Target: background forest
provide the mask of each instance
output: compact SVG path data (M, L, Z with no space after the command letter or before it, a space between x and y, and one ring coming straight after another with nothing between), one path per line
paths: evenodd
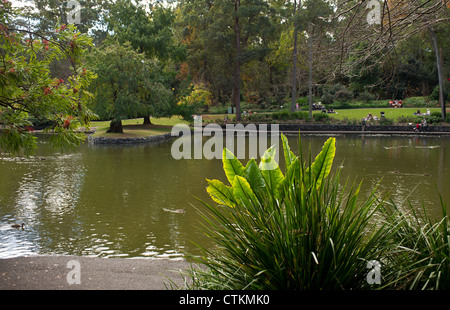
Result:
M84 66L97 75L88 89L94 95L89 107L103 120L143 117L149 122L149 116L157 117L178 114L188 117L198 108L223 113L231 106L236 108L237 121L244 109L270 110L284 108L292 111L320 101L325 104L339 103L343 106L352 107L354 100L366 101L414 98L422 104L438 102L442 83L442 98L449 100L447 93L450 75L450 47L449 0L392 1L258 0L109 1L105 0L79 1L81 10L77 12L64 1L54 0L12 1L22 9L12 24L19 29L26 29L31 36L55 37L55 29L68 23L67 17L77 13L80 19L76 29L92 38L92 44L84 55ZM68 61L52 61L51 74L66 81L70 73Z

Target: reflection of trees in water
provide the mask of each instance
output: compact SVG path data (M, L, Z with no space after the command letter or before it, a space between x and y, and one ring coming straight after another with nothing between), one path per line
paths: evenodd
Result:
M443 198L449 200L445 195L446 170L445 161L445 148L448 144L446 138L436 137L395 137L355 136L351 137L347 136L342 142L348 147L338 148L335 163L343 159L345 168L342 174L351 178L356 178L363 181L363 194L368 195L381 179L378 193L390 193L393 201L399 204L411 202L414 207L421 208L425 207L430 209L431 214L437 216L441 215L439 199L435 186L439 189Z
M173 160L170 153L171 142L157 145L102 147L82 146L78 154L55 157L20 159L9 162L2 158L0 192L2 213L29 224L29 231L21 237L35 245L44 253L75 254L73 255L177 257L183 249L189 252L197 250L191 241L204 245L210 241L198 230L200 218L194 206L204 212L196 197L210 203L206 190L206 178L227 181L223 172L221 160ZM414 206L421 209L423 202L426 207L437 209L433 214L439 214L439 207L435 184L448 202L445 190L448 185L448 173L445 149L450 144L445 138L407 137L383 137L349 135L337 137L337 149L333 172L342 165L341 182L356 183L363 181L361 199L368 195L382 178L378 194L390 192L398 204L409 198ZM308 147L311 143L311 157L315 158L328 136L301 136L305 161L309 159ZM289 139L292 150L298 155L298 137L292 135ZM185 214L165 213L164 209L187 209ZM284 172L283 155L280 164Z
M11 166L14 176L2 177L2 181L10 186L8 203L14 211L10 214L16 219L25 223L26 233L21 234L16 247L12 247L11 252L20 252L23 245L29 246L30 242L39 249L50 249L57 251L61 244L69 241L69 237L79 236L81 229L80 219L75 211L75 206L80 195L84 177L84 170L81 160L81 155L72 155L20 158L14 158Z

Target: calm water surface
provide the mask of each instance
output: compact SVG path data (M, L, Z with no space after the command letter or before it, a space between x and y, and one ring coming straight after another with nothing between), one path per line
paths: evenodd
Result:
M184 257L186 252L197 254L195 243L208 246L209 242L199 230L200 217L197 212L204 209L195 197L210 202L205 190L207 184L204 178L225 180L221 160L174 160L170 154L173 141L156 144L132 146L96 146L84 144L76 153L61 154L51 149L48 143L41 141L37 155L31 158L0 156L0 258L13 257L34 254L59 254L110 257L126 257L179 259ZM439 216L440 208L437 190L441 193L445 202L450 204L450 173L448 169L450 162L450 137L401 137L337 135L337 152L334 167L342 166L342 179L359 182L363 180L363 195L367 195L383 177L378 192L389 191L396 202L400 204L409 199L416 208L426 207L434 216ZM301 136L304 151L310 143L313 156L318 153L328 136ZM298 137L290 137L291 149L297 150ZM11 224L24 222L25 230L11 228ZM186 209L184 214L167 212L167 210Z

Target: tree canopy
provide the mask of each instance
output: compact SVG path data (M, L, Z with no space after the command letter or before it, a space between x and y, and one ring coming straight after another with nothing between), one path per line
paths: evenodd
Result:
M178 113L191 113L192 102L207 97L208 105L236 107L236 120L240 120L243 105L263 109L287 107L294 111L298 104L312 104L313 100L333 102L332 97L355 98L400 99L411 96L430 96L439 99L444 119L450 72L449 36L450 0L379 0L366 1L344 0L323 1L295 0L218 0L140 1L108 0L80 1L79 20L70 25L72 9L65 0L26 1L30 9L15 10L7 0L1 2L0 28L0 61L2 148L17 149L32 144L32 138L22 129L31 124L46 121L52 124L51 130L62 133L76 140L76 126L88 124L88 119L94 116L92 109L101 119L113 121L111 131L120 131L120 119L143 116L148 123L151 115L156 117Z
M159 116L167 115L169 109L171 92L160 82L158 81L160 69L156 60L152 59L147 59L143 53L136 52L128 41L122 45L118 43L109 44L102 48L92 50L92 54L89 57L89 63L92 67L93 71L97 73L98 77L93 83L91 87L95 94L95 101L93 109L101 113L101 117L107 119L112 119L110 132L114 132L119 133L123 132L120 120L132 118L144 117L149 121L150 115Z
M92 96L88 89L90 82L95 78L95 74L83 66L82 57L84 52L91 44L91 37L81 33L72 25L61 25L55 28L53 36L45 36L37 32L29 31L14 27L12 21L15 17L15 12L10 3L3 0L0 6L0 147L8 152L17 152L23 149L26 154L30 154L36 146L36 138L29 133L38 123L49 123L48 129L58 134L52 136L54 145L64 148L76 146L84 139L85 135L76 130L82 126L88 126L90 119L94 116L87 106L89 100ZM63 78L53 75L50 70L51 63L62 59L67 60L70 66L70 74Z

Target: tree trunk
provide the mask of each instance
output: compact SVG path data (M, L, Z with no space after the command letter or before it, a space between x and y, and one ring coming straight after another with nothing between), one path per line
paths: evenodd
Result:
M110 124L110 127L107 133L123 133L123 129L121 120L112 120Z
M428 27L428 28L435 53L438 72L439 86L439 102L441 106L441 108L442 120L445 121L446 117L446 110L444 94L444 83L443 70L441 60L440 53L436 36L434 30L430 27Z
M308 38L309 52L309 117L311 121L313 119L312 108L313 101L312 94L312 34L310 33Z
M241 80L240 75L240 57L241 51L240 40L239 17L239 12L240 0L235 0L235 24L236 46L236 55L235 62L234 79L233 100L233 104L236 108L236 121L241 121L240 93L240 84Z
M291 88L292 86L291 105L291 112L293 112L296 110L297 92L296 84L297 66L297 44L298 32L296 28L294 31L294 41L293 62L292 77L292 81Z
M144 123L142 124L147 125L148 125L152 124L150 118L150 116L145 116L144 119Z
M293 61L292 80L291 85L292 89L291 102L291 112L294 112L296 110L297 92L297 85L296 80L297 74L297 70L298 48L298 31L295 16L296 18L297 8L297 4L295 0L294 2L294 32ZM299 9L300 11L301 2L300 0L299 5Z

